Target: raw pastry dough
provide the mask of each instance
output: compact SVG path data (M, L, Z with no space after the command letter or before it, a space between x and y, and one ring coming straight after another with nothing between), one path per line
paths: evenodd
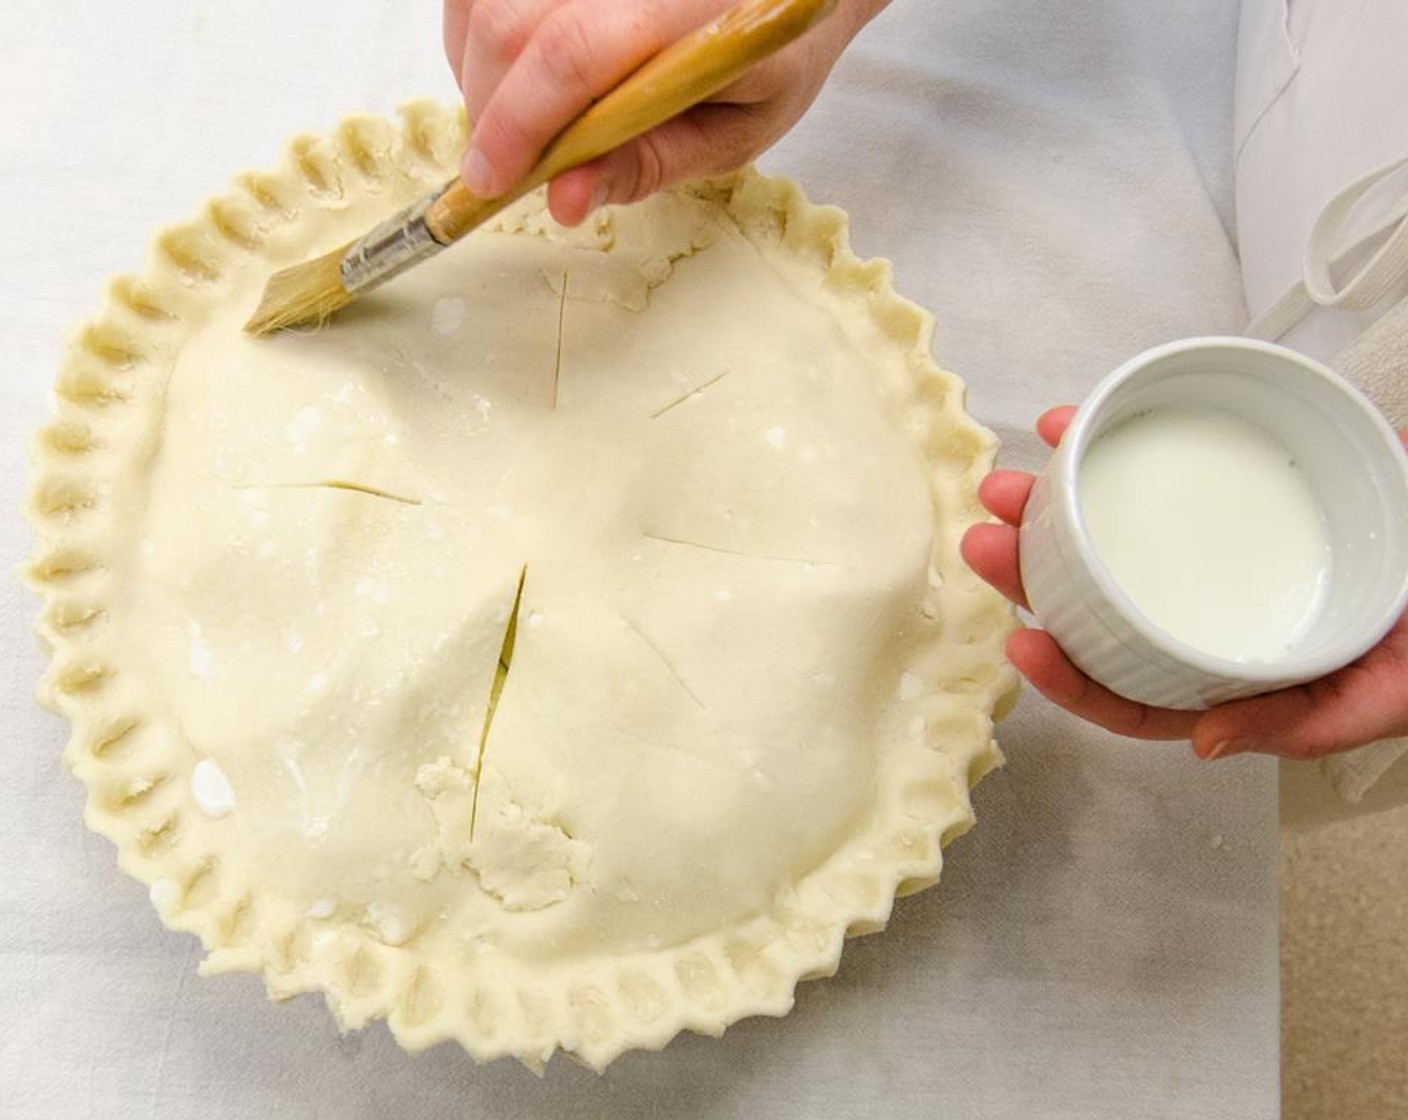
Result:
M798 979L835 970L844 934L880 928L896 895L936 880L943 842L972 824L968 788L998 761L990 720L1015 687L999 653L1011 613L957 558L994 440L963 413L961 384L929 360L931 320L890 292L888 266L850 255L841 212L808 205L792 185L746 173L601 214L577 232L553 226L539 196L345 312L330 329L254 340L239 331L271 271L344 242L451 175L464 132L454 112L419 104L400 123L352 119L332 138L298 140L282 172L247 177L197 221L162 234L145 278L117 280L102 315L79 332L60 378L58 416L42 435L32 510L43 544L32 568L54 657L43 695L75 724L68 759L90 790L89 822L117 843L122 867L147 883L166 923L201 936L208 971L260 970L275 997L319 989L346 1027L383 1015L411 1048L454 1037L479 1059L509 1054L539 1064L561 1046L599 1068L628 1047L660 1047L682 1028L716 1033L745 1014L786 1012Z

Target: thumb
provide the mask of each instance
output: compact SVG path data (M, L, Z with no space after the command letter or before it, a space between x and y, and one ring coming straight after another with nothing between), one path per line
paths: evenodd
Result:
M1408 732L1408 662L1398 660L1386 651L1376 650L1362 661L1319 680L1285 690L1219 706L1200 718L1193 732L1194 751L1205 760L1255 750L1294 759L1316 758Z

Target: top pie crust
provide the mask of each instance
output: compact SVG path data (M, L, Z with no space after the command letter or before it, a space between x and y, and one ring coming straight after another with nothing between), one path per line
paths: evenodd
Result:
M744 1015L786 1013L797 980L835 971L844 935L883 927L895 897L936 881L943 843L973 824L969 787L1000 760L990 730L1016 685L999 652L1012 614L957 555L996 442L964 413L962 383L931 363L932 319L891 292L888 264L852 256L841 211L809 205L793 184L747 172L602 213L579 231L556 228L536 195L453 249L350 308L331 329L254 341L239 332L272 271L347 241L451 175L465 139L460 114L422 102L400 119L350 118L331 137L297 139L279 172L246 175L196 221L163 232L144 276L115 279L100 314L77 332L58 380L57 417L40 435L31 510L42 544L29 572L45 603L39 627L54 656L41 696L74 724L67 758L89 790L87 822L116 843L122 868L146 883L165 923L201 937L205 972L261 971L273 997L320 990L345 1028L382 1015L408 1048L454 1038L479 1060L508 1054L538 1065L560 1047L599 1069L629 1047L659 1048L683 1028L715 1034ZM512 618L508 672L497 669Z

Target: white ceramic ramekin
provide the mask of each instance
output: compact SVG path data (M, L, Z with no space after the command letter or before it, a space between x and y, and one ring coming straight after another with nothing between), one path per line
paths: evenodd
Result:
M1282 347L1253 340L1214 337L1183 340L1146 351L1107 376L1083 403L1032 492L1021 529L1020 562L1025 589L1037 619L1083 671L1122 696L1163 707L1197 709L1315 679L1348 664L1375 646L1408 606L1408 454L1382 415L1356 390L1328 368ZM1104 431L1135 413L1173 404L1208 406L1228 410L1258 425L1293 451L1324 508L1333 549L1324 607L1297 645L1281 660L1245 663L1212 656L1181 642L1155 626L1121 590L1092 547L1082 518L1077 482L1084 453Z

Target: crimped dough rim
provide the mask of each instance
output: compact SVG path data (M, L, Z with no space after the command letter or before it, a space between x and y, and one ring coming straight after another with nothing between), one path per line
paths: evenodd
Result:
M888 261L861 261L850 251L844 212L810 204L795 183L747 171L694 187L722 204L750 237L766 235L817 268L831 297L865 306L885 342L876 367L907 382L900 422L926 459L934 507L950 512L934 529L934 595L943 597L945 654L960 669L923 701L924 745L881 753L888 763L877 776L877 810L857 833L765 914L674 947L594 962L554 990L513 988L481 973L467 978L407 947L388 946L352 926L320 938L308 920L273 923L259 906L259 888L203 841L188 781L195 756L175 738L148 733L148 713L105 650L106 604L118 593L104 564L107 529L117 516L110 479L141 466L155 451L164 414L162 371L183 343L182 314L219 298L224 269L258 258L270 231L294 223L301 207L336 207L346 191L373 190L385 166L432 187L452 175L465 138L462 113L428 102L404 106L398 123L371 117L348 118L329 137L298 136L276 172L246 174L195 219L160 232L144 274L112 279L97 314L76 330L57 378L54 416L36 439L28 514L41 542L25 576L44 602L36 630L53 657L39 699L73 724L65 758L87 788L86 824L115 843L122 870L150 886L154 903L167 926L198 935L207 953L201 972L258 971L274 999L321 990L344 1030L384 1016L400 1044L413 1050L454 1039L480 1062L511 1055L537 1069L559 1047L599 1070L627 1049L659 1049L684 1029L714 1035L746 1015L785 1015L799 980L829 975L838 967L844 936L883 929L895 898L930 885L940 876L942 846L974 824L969 789L1001 761L991 726L1015 698L1016 677L1000 653L1014 615L959 559L958 542L966 526L982 518L975 491L995 456L996 438L964 413L964 386L931 359L933 317L893 292Z

